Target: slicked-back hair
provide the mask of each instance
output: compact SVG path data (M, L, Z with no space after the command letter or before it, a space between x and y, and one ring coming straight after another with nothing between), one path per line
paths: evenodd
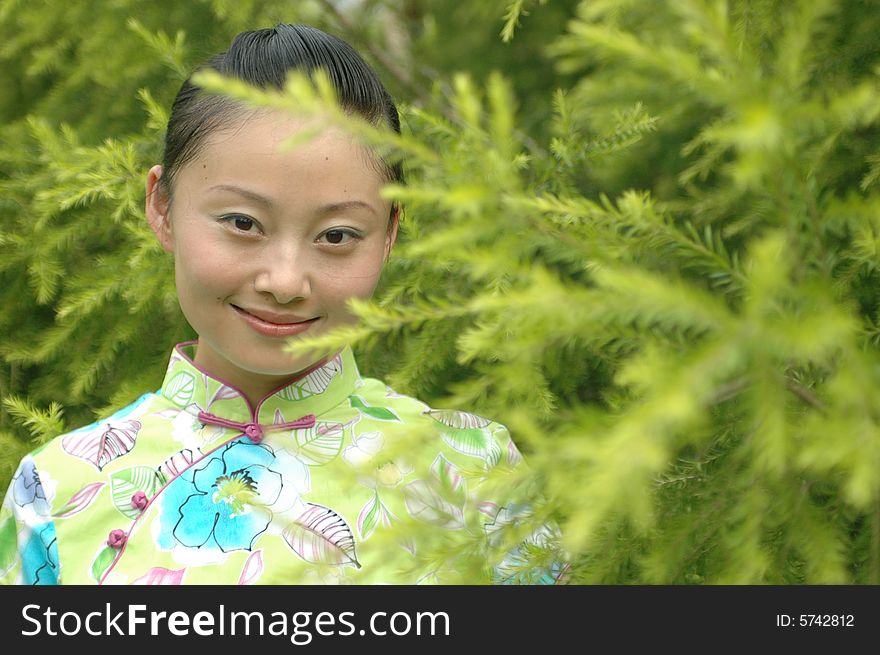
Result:
M383 123L400 134L399 114L393 100L374 71L348 43L313 27L302 25L280 24L275 27L243 32L237 35L227 50L212 57L197 70L214 70L226 76L234 77L261 88L283 88L289 71L296 70L309 74L318 69L325 70L335 88L339 102L345 110L359 115L375 125ZM180 168L198 155L208 135L224 127L241 113L242 107L231 99L206 93L192 82L191 77L184 82L173 103L166 132L161 183L164 192L171 194L175 177ZM403 183L403 172L400 162L381 163L388 181Z

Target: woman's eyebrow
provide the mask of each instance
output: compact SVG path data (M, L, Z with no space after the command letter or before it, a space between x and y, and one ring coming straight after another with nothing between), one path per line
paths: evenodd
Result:
M259 204L271 209L275 207L275 204L273 200L267 197L244 188L228 184L218 184L209 188L208 191L218 190L225 191L237 194Z
M342 212L353 209L365 209L374 214L377 213L374 207L368 203L360 200L348 200L321 206L318 211L319 214L324 215Z
M224 191L234 193L264 206L269 209L274 209L277 205L272 199L250 190L231 184L220 184L209 187L208 191ZM370 204L361 200L348 200L322 205L316 212L322 216L346 211L354 209L365 209L375 215L378 211Z

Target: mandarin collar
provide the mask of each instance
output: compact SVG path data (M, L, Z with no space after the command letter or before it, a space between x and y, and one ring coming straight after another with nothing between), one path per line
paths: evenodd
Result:
M193 361L193 353L197 340L177 344L172 352L160 392L168 401L196 416L200 410L236 422L269 424L293 421L310 414L319 416L340 403L353 393L360 377L351 347L347 346L331 357L321 361L286 382L262 398L255 408L238 388L208 373Z

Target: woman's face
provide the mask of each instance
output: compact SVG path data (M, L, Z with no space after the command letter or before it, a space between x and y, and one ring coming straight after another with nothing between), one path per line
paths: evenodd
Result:
M356 320L345 307L348 298L369 298L376 287L384 261L396 237L396 222L389 233L390 204L379 196L384 180L366 152L340 132L328 130L304 144L281 152L280 143L304 127L301 122L275 114L257 114L233 129L209 134L199 156L180 168L175 178L170 201L158 185L161 167L151 169L147 184L147 215L163 247L174 253L177 290L182 311L200 338L194 361L212 374L234 384L256 399L328 353L293 356L283 352L289 338L312 336Z

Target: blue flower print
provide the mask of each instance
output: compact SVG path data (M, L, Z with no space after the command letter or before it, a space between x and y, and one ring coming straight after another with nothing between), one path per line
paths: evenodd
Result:
M250 550L258 537L266 531L272 518L270 507L280 497L283 484L281 473L270 468L276 458L270 447L243 439L231 443L208 455L205 459L183 473L168 486L162 495L161 529L157 539L160 548L171 549L176 545L213 551Z
M25 457L12 483L12 494L15 504L22 508L31 505L38 516L49 516L50 508L41 482L33 460Z
M55 525L50 522L33 527L30 535L21 551L22 575L24 584L33 585L57 585L59 572Z

